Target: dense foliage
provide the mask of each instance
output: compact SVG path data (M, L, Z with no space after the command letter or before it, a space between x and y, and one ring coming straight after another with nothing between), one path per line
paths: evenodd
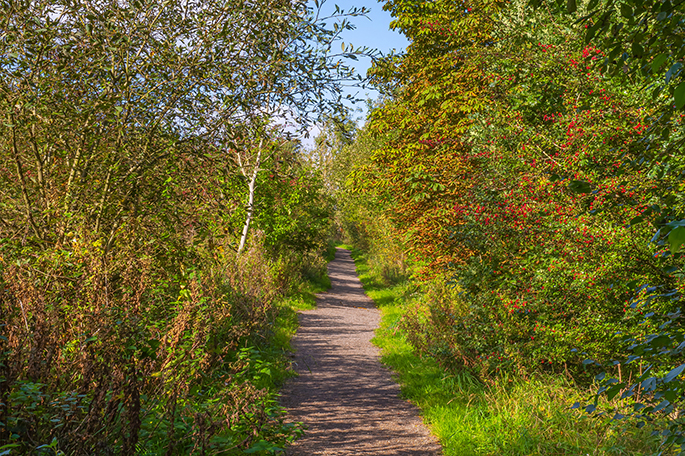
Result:
M393 0L384 5L396 18L394 25L412 42L404 55L387 57L371 70L385 97L361 133L375 138L366 145L349 148L359 159L351 166L349 232L353 239L361 230L374 237L374 227L389 226L375 241L402 246L419 266L418 277L451 283L453 288L427 284L431 291L403 317L403 326L414 348L452 369L468 369L486 376L498 372L528 375L539 371L564 373L583 385L606 378L602 393L634 399L630 413L659 421L673 411L665 435L679 444L681 428L677 413L683 390L681 381L683 336L680 309L682 287L682 197L681 120L680 7L669 2L547 3L502 2L483 0L465 2ZM359 216L380 209L384 217Z
M347 24L344 20L330 30L304 1L175 2L8 1L0 4L0 334L0 454L188 454L260 452L281 446L298 434L297 428L285 422L274 397L275 357L267 355L278 313L276 302L306 277L323 274L321 255L330 222L331 205L316 171L303 162L299 146L275 119L291 119L302 126L339 108L340 81L352 72L329 49Z

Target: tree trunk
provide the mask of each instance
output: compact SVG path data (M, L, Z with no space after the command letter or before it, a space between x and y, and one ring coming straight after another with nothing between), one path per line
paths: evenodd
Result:
M254 203L257 177L260 169L263 140L260 141L256 158L248 186L249 196L248 194L247 215L243 228L237 254L240 255L245 247L251 221L254 215ZM246 178L247 176L247 172L241 163L241 171Z

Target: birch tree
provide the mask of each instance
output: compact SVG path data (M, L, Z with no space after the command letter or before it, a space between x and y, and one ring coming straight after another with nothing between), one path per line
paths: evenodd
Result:
M213 401L212 408L232 418L207 422L208 410L197 391L207 374L224 377L224 367L210 374L237 346L237 342L266 323L269 302L255 296L244 301L239 284L223 273L234 260L220 252L231 235L241 193L226 183L242 170L247 178L250 214L243 230L243 247L254 215L259 177L280 136L269 133L278 118L303 126L342 106L340 82L352 74L341 62L347 52L331 52L344 23L333 26L304 0L166 0L9 0L0 2L0 379L0 442L17 441L19 454L31 454L52 440L64 454L133 454L160 438L159 450L171 455L204 451L212 434L229 432L263 396L237 393L238 383L225 383L228 401ZM238 164L225 152L238 131L248 131ZM229 451L246 449L265 432L262 418L246 440L238 439ZM36 390L40 411L24 405L19 394L27 384ZM61 400L78 395L78 405L65 412ZM234 287L241 297L234 309L225 287Z
M260 23L269 22L274 31L259 49L260 54L253 59L251 68L245 79L238 77L239 86L251 89L249 96L243 97L233 126L228 128L226 137L222 139L228 143L247 187L246 216L237 249L239 255L244 249L255 212L256 185L263 163L275 153L284 144L290 141L290 130L301 133L305 132L313 123L339 116L346 111L340 84L355 78L352 69L346 65L345 59L356 59L360 55L374 55L369 48L354 49L343 44L341 53L331 52L342 31L353 27L348 18L366 14L366 8L357 8L347 11L336 8L331 16L321 16L321 8L324 2L317 1L312 9L304 2L291 3L292 14L274 16L270 11L258 18ZM332 30L326 29L328 21L337 21ZM231 80L235 81L235 75L230 75ZM269 134L280 129L276 135Z
M321 17L318 1L313 9L305 1L275 0L256 2L221 0L208 6L202 2L174 0L166 2L109 2L60 0L28 2L9 1L0 5L3 24L0 39L0 154L5 165L0 173L0 237L45 248L64 243L79 225L101 238L106 251L112 248L121 227L133 219L159 212L151 202L158 200L167 179L161 169L171 167L183 150L194 154L220 148L232 139L235 129L250 123L256 132L261 122L273 123L275 118L286 118L302 129L322 116L342 109L341 82L352 78L353 72L342 61L366 50L332 52L341 31L352 26L344 17L364 14L366 10L338 11L333 16ZM239 166L252 183L263 158L258 137L243 153L256 152Z

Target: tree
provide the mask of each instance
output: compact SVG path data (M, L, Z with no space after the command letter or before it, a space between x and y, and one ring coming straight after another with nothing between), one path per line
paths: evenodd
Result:
M683 255L680 250L685 240L683 193L681 183L684 165L681 151L683 144L683 110L685 106L685 83L682 68L683 49L682 24L685 11L679 2L627 1L602 2L591 1L579 8L575 1L555 2L560 6L564 3L567 12L585 24L585 42L594 42L602 51L600 59L591 62L624 88L638 84L650 97L644 103L646 125L635 157L630 163L630 167L651 179L652 186L640 188L642 199L649 202L630 223L633 227L642 225L642 242L652 244L655 251L655 267L668 277L666 283L650 278L631 283L633 290L627 302L629 310L645 316L641 324L651 329L649 334L626 335L624 349L610 364L610 369L617 365L625 370L639 371L640 375L627 379L602 373L597 376L603 379L598 395L605 393L609 397L640 397L630 411L617 410L615 416L631 415L640 419L639 425L665 415L669 416L660 432L666 444L685 445L685 435L681 419L669 413L681 407L680 402L685 385L679 377L685 366L682 362L682 345L685 335L681 324L679 307L684 287L682 279ZM614 175L620 179L620 170L615 170ZM532 5L539 7L541 2L533 1ZM593 411L596 402L587 408Z
M470 147L463 137L473 122L473 117L486 105L483 95L486 78L479 56L480 50L491 41L492 23L490 16L498 11L498 3L489 1L464 3L446 2L389 1L383 6L396 17L392 25L412 41L405 55L390 57L372 68L372 79L381 86L398 87L391 98L384 100L382 106L372 112L369 128L386 141L372 156L373 177L357 180L361 189L370 189L385 198L389 217L393 220L408 248L419 261L425 261L434 274L450 263L462 261L468 253L457 244L451 234L448 221L456 204L463 204L471 168L463 158Z
M238 84L250 90L249 96L243 97L237 115L238 123L224 140L229 142L241 173L247 182L247 213L237 250L239 254L244 249L254 212L257 178L262 166L280 146L272 145L265 150L264 145L275 140L269 138L270 124L277 122L285 122L285 127L294 128L301 133L306 131L313 122L339 115L347 110L342 103L340 82L352 79L354 73L341 58L355 58L370 51L366 48L351 49L344 46L341 54L331 53L332 46L342 31L353 28L346 17L363 15L368 11L364 8L354 8L348 12L337 8L332 16L320 17L320 9L323 3L316 2L315 9L310 11L305 1L295 6L286 1L286 8L293 8L293 13L258 18L258 23L263 24L267 18L272 22L270 28L278 32L260 36L257 48L262 52L254 60L254 66L249 69L249 79ZM326 28L326 21L344 18L332 31ZM228 74L228 82L235 79L234 74Z
M243 166L257 188L265 163L275 166L271 149L286 136L271 129L282 114L301 126L340 107L340 82L352 73L340 60L351 53L334 54L330 48L347 21L332 28L303 0L193 2L14 1L0 4L0 321L0 440L20 435L21 452L28 452L56 437L63 452L133 454L144 432L165 433L164 451L189 453L195 444L203 448L213 432L226 429L228 420L203 421L207 409L220 412L261 397L250 382L227 382L222 405L204 403L192 392L204 390L209 377L240 373L239 362L229 365L239 343L267 331L274 289L267 289L268 271L248 272L261 266L225 253L240 237L247 192L238 166L227 151L240 132L252 132L257 137L242 136L243 156L255 167ZM33 391L25 403L15 393L25 387ZM60 408L65 398L78 396L77 405ZM243 447L258 435L251 426ZM144 416L159 420L150 428ZM196 424L176 428L178 420ZM256 245L252 257L262 255Z
M579 47L581 33L557 10L529 11L524 4L501 5L476 2L456 6L438 3L392 2L398 24L413 40L406 56L385 62L375 70L378 78L396 87L383 107L374 112L370 125L386 141L372 156L366 172L353 175L359 187L385 198L388 214L416 259L429 263L434 274L447 274L460 288L461 296L429 303L407 326L416 345L455 366L526 371L540 366L569 369L581 378L584 371L579 351L608 359L620 351L619 331L636 335L646 331L624 307L634 281L647 280L660 286L672 286L676 280L663 274L651 248L634 244L634 235L649 233L649 227L635 226L648 206L647 189L658 183L633 166L641 154L645 99L636 86L621 87L591 66L604 55L594 46Z

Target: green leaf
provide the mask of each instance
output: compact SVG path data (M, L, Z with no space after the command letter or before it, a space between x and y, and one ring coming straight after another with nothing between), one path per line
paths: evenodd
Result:
M591 187L589 183L584 181L574 180L569 184L569 188L572 192L577 193L588 193L591 191Z
M667 407L671 403L667 400L664 400L658 404L652 411L652 413L655 413L660 411Z
M681 364L681 365L673 369L663 378L663 382L666 383L671 382L685 370L685 364Z
M11 449L20 447L21 445L14 443L15 444L10 444L4 445L0 447L0 456L3 456L11 454Z
M628 5L624 3L620 4L621 14L624 17L629 18L633 16L633 12L632 8Z
M670 54L666 53L661 53L663 54L658 55L653 59L651 67L654 73L658 72L663 65L668 59Z
M276 451L280 449L279 447L271 443L264 440L261 440L255 444L250 448L244 451L244 453L250 454L267 451Z
M577 9L576 0L567 0L567 7L566 11L570 14L576 12Z
M670 67L665 76L665 82L668 84L673 76L674 76L679 73L679 72L683 65L680 62L676 62Z
M666 226L674 229L678 227L685 227L685 219L681 220L680 220L669 222Z
M665 347L669 345L670 345L671 341L669 337L665 335L662 335L655 338L649 342L649 345L653 347Z
M640 385L642 389L648 392L653 391L656 387L656 378L654 377L649 377L642 381Z
M600 25L600 23L598 22L588 28L585 35L585 43L588 44L591 42L595 35Z
M613 400L620 392L625 385L623 384L617 384L607 389L606 393L609 401Z
M682 109L685 105L685 81L682 81L676 88L674 92L675 102L677 109Z
M683 243L685 243L685 227L677 227L670 232L668 237L668 241L670 248L671 254L674 254L678 252Z

